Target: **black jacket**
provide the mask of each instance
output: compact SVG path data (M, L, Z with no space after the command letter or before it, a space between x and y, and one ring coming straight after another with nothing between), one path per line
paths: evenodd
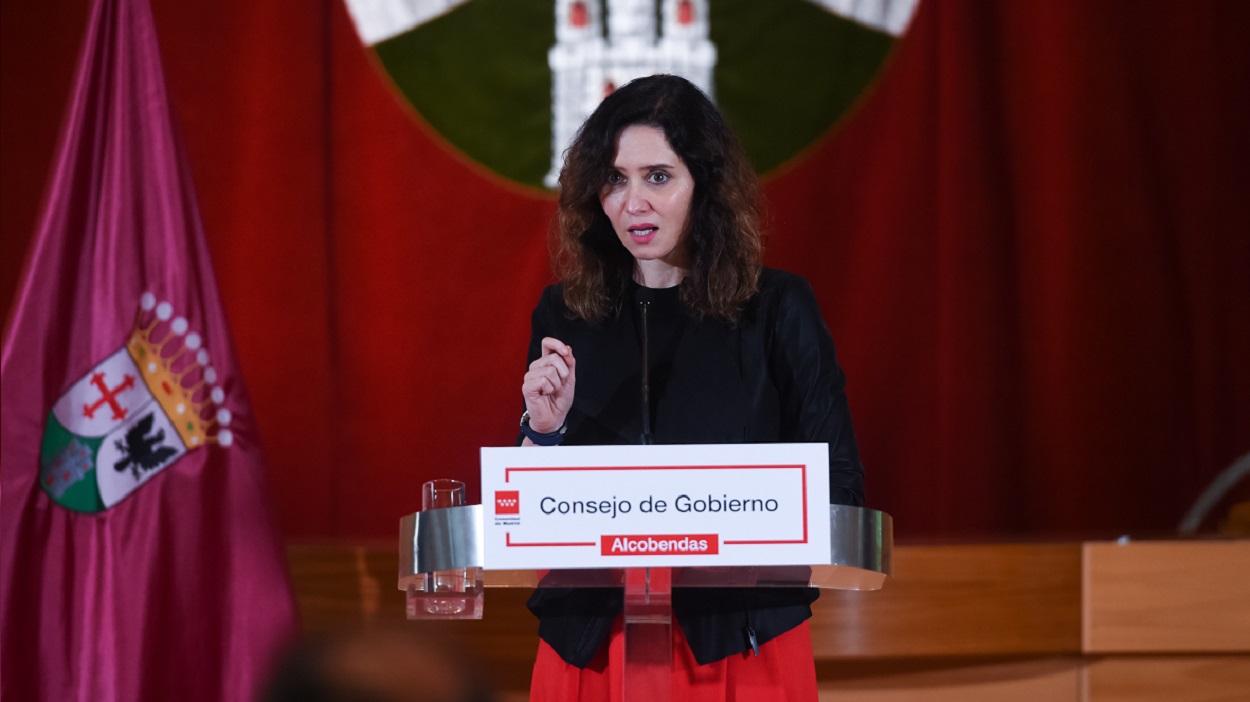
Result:
M844 390L845 378L836 360L834 346L809 284L797 275L766 269L761 273L760 292L749 302L736 326L714 319L685 319L661 391L653 385L653 437L656 444L700 443L823 442L829 445L831 503L862 505L863 475ZM570 345L577 361L577 386L564 443L570 445L638 444L642 429L639 399L641 357L633 311L626 309L597 324L572 318L564 303L561 285L546 288L533 314L529 362L539 357L541 339L549 335ZM674 589L673 610L700 665L749 649L747 629L751 628L761 644L807 620L818 591L799 588ZM623 607L621 590L538 588L528 604L540 621L539 634L566 662L585 668L608 636L613 620Z

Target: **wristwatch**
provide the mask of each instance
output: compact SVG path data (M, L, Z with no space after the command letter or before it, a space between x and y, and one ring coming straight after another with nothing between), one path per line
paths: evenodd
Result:
M547 433L539 433L531 428L529 422L530 417L527 409L522 415L520 421L520 428L522 433L536 445L543 446L552 446L559 445L563 440L567 427L567 419L555 432Z

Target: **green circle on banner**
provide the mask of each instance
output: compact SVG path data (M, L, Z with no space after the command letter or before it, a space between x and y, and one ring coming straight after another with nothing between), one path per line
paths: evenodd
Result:
M552 72L548 65L548 53L556 42L555 0L470 0L409 30L381 41L372 47L397 88L427 122L451 144L501 176L528 186L540 187L552 166ZM742 141L758 172L769 173L810 146L850 109L884 63L896 37L835 14L809 0L769 0L765 2L710 0L708 37L714 46L713 97Z

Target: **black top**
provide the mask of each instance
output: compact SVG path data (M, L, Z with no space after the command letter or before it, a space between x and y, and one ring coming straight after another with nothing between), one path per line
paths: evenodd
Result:
M649 393L648 414L643 416L643 421L651 423L643 430L654 430L659 398L664 397L668 379L672 372L673 360L688 319L682 308L679 287L660 289L646 288L630 281L630 299L639 346L647 360ZM654 444L654 435L648 441Z
M736 326L716 319L694 320L681 306L678 287L660 290L631 287L625 301L629 308L596 323L573 318L564 303L561 285L547 287L534 312L528 362L539 357L541 338L551 336L571 346L577 362L577 386L564 443L568 445L639 444L642 435L639 297L647 299L652 436L656 444L699 443L821 442L829 444L831 503L860 505L863 500L863 476L844 390L845 378L836 360L834 346L808 282L792 274L765 268L761 275L759 293L749 302ZM816 590L792 588L677 588L673 594L673 610L700 665L749 649L748 627L762 644L808 619ZM621 590L539 588L530 599L530 608L540 619L539 635L570 664L585 667L605 640L622 605Z

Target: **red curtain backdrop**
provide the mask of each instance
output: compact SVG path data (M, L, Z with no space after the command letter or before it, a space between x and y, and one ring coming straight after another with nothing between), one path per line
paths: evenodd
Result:
M870 95L822 141L766 182L772 227L768 263L807 275L816 289L840 350L867 470L869 505L894 514L900 539L1070 538L1168 533L1215 474L1250 449L1250 91L1250 53L1241 46L1250 4L1239 2L928 2L924 2ZM544 235L554 208L551 196L505 183L454 152L394 95L335 0L153 0L160 39L226 307L265 447L281 523L289 538L392 538L398 517L419 506L421 481L442 475L476 482L479 445L508 445L514 437L530 310L549 275ZM0 306L7 310L34 221L86 13L86 1L5 2L0 3Z

